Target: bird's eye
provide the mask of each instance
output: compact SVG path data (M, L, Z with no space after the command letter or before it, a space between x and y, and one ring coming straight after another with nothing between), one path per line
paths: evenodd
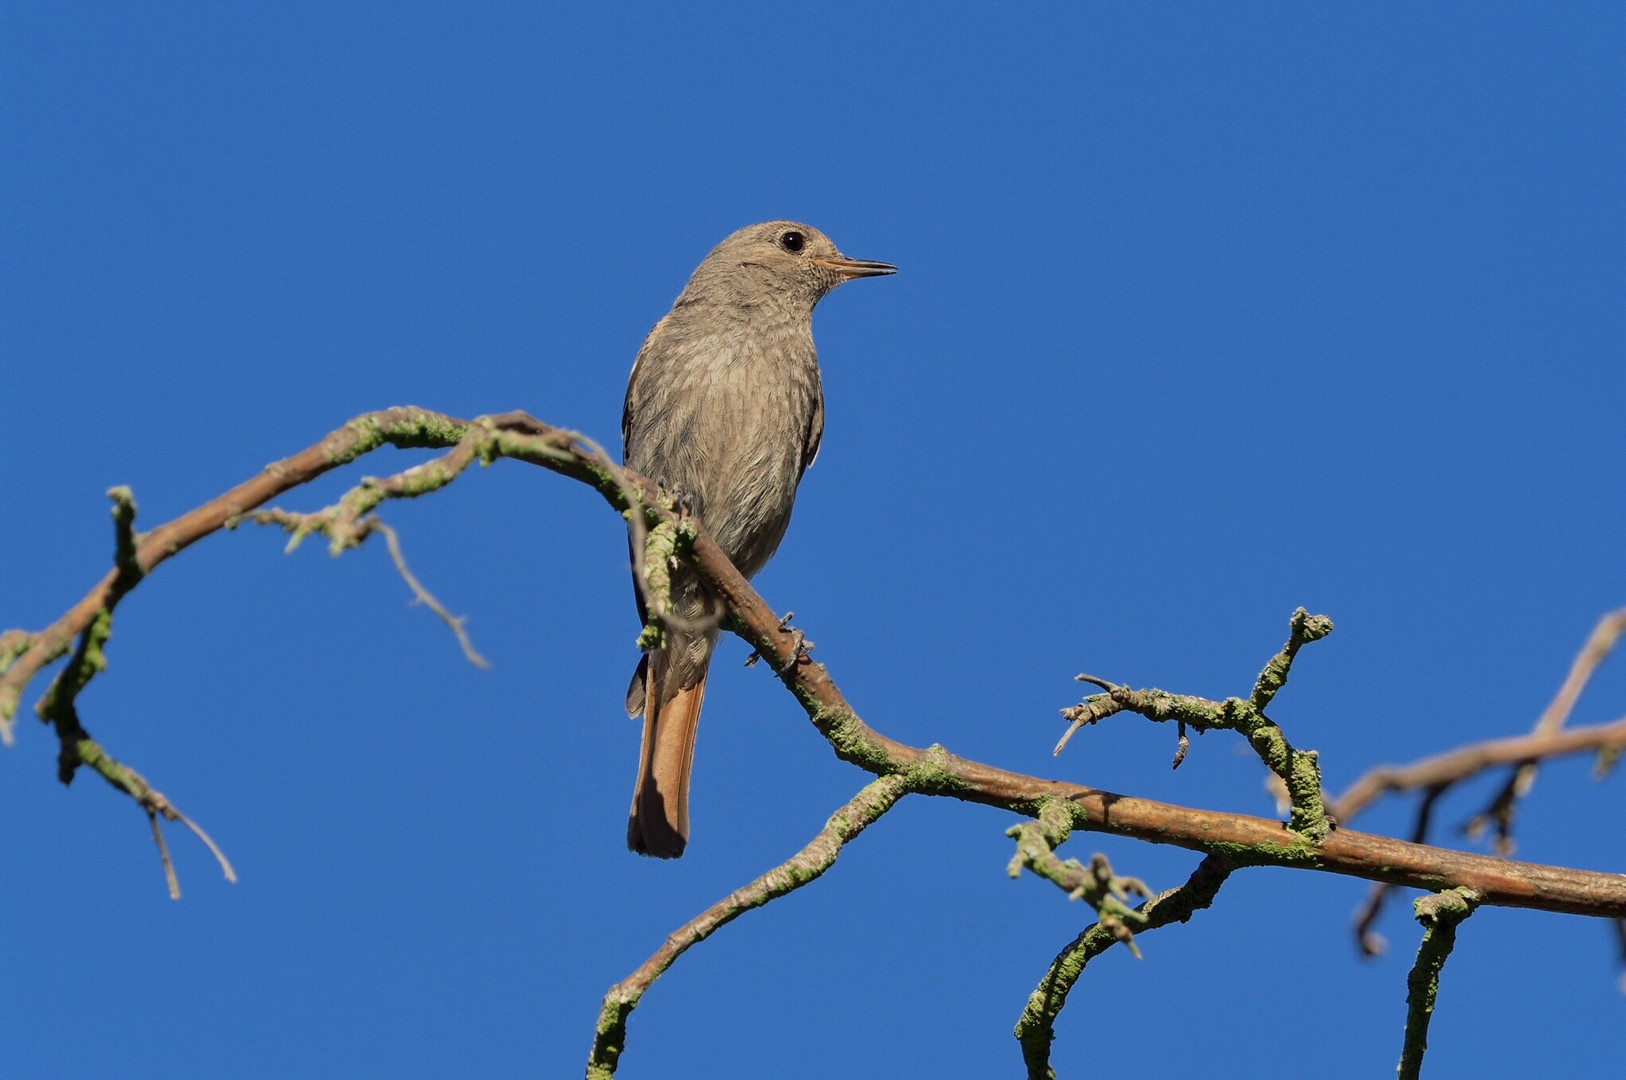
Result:
M789 231L780 236L780 244L786 250L793 253L798 253L802 251L805 244L805 236L799 231Z

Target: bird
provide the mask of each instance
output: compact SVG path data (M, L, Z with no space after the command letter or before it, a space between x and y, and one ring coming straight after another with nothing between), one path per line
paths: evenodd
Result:
M764 567L786 534L799 481L818 453L824 426L823 391L811 323L814 306L844 281L896 273L893 264L846 258L825 234L806 224L782 220L747 226L728 236L702 260L668 314L657 322L640 349L630 375L623 412L624 465L678 496L747 579ZM699 720L722 608L693 572L679 565L671 572L671 613L660 644L644 652L629 686L625 705L629 717L643 716L642 746L627 835L631 851L668 860L683 855L689 837L689 788ZM635 596L643 623L650 618L636 576L644 554L634 550Z

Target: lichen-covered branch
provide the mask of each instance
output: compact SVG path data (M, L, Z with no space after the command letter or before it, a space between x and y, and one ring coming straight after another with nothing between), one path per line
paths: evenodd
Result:
M1455 944L1457 926L1473 912L1480 902L1480 896L1472 889L1456 888L1418 899L1415 903L1416 918L1425 927L1415 963L1408 977L1407 1015L1403 1048L1398 1070L1400 1080L1417 1080L1427 1045L1428 1029L1437 1000L1440 973Z
M470 429L470 423L418 408L400 407L360 416L309 448L269 466L249 480L201 506L145 534L130 537L134 551L119 550L115 567L83 598L48 628L24 635L27 643L0 675L0 735L10 742L10 727L24 689L46 666L68 654L75 641L99 616L111 614L124 594L164 561L283 492L306 483L380 446L417 447L444 447L456 445ZM20 640L12 631L13 647Z
M1151 898L1153 892L1139 878L1116 875L1105 855L1096 852L1087 866L1074 859L1061 859L1055 850L1071 833L1070 815L1063 805L1054 803L1042 809L1037 819L1011 827L1006 834L1017 841L1017 849L1006 869L1012 878L1018 878L1024 868L1060 887L1072 900L1083 900L1098 913L1100 926L1139 955L1132 935L1145 926L1144 916L1131 905L1131 897Z
M1057 955L1030 998L1013 1032L1021 1047L1029 1080L1055 1080L1056 1073L1050 1064L1050 1052L1055 1035L1054 1024L1089 961L1124 939L1111 927L1099 922L1084 931ZM1186 922L1195 911L1209 907L1232 868L1217 854L1206 857L1183 885L1144 902L1137 910L1141 931L1155 930L1172 922Z
M909 790L902 776L887 776L872 781L832 816L817 836L795 856L708 908L668 937L664 945L631 975L611 988L605 996L587 1069L588 1080L608 1080L613 1076L625 1045L627 1019L651 985L684 952L742 914L818 879L835 863L843 846L894 806Z
M862 721L825 669L808 654L804 634L785 626L698 523L688 558L697 574L729 612L728 625L767 659L839 757L879 776L902 776L911 791L960 798L1034 818L1049 801L1066 806L1073 830L1101 831L1223 856L1235 865L1277 865L1325 871L1431 890L1465 885L1480 891L1485 903L1609 917L1626 916L1626 876L1506 861L1337 829L1315 844L1313 828L1287 829L1281 823L1244 815L1196 810L1013 772L958 757L941 747L916 748L881 735ZM451 449L468 439L482 462L507 457L535 464L590 485L620 513L634 505L650 528L681 513L649 480L607 465L602 452L576 435L517 412L467 421L420 409L402 407L364 415L230 491L139 538L133 563L145 575L191 544L289 490L380 447ZM0 715L11 716L24 686L118 600L116 569L53 625L32 634L0 679ZM15 631L1 638L13 652L22 639ZM1171 697L1222 709L1225 703Z
M114 488L115 565L96 587L53 624L39 631L9 630L0 635L0 733L8 734L22 691L48 664L73 653L40 703L40 715L56 728L62 747L58 769L66 780L79 765L90 765L144 808L168 865L159 819L189 821L136 773L111 758L79 724L76 697L103 666L115 608L124 594L180 550L214 532L252 518L290 527L295 539L321 531L338 552L380 527L372 512L386 499L427 494L464 475L469 464L513 457L590 485L629 521L639 585L657 633L662 623L663 573L675 558L686 561L718 604L721 620L765 658L839 757L879 777L800 855L697 918L607 998L591 1068L607 1076L621 1052L626 1017L649 984L680 952L738 914L819 876L848 839L906 792L959 798L1036 819L1038 825L1017 827L1018 863L1086 897L1095 895L1108 915L1074 945L1077 966L1137 922L1165 908L1127 909L1128 884L1103 866L1058 858L1053 850L1071 831L1098 831L1202 851L1210 868L1273 865L1325 871L1431 890L1468 889L1483 903L1626 918L1626 876L1503 861L1329 827L1314 753L1295 750L1263 710L1285 683L1299 647L1329 631L1331 621L1297 612L1286 647L1264 667L1249 698L1217 701L1154 690L1140 691L1085 677L1105 690L1068 711L1076 727L1123 710L1175 723L1184 728L1228 727L1241 732L1290 791L1293 813L1287 824L1241 815L1200 811L1021 774L957 757L940 746L914 748L881 735L862 721L823 666L812 660L804 634L770 609L681 503L611 460L596 443L518 412L464 420L405 406L365 415L193 511L142 535L134 531L135 503L127 490ZM272 498L383 446L447 450L443 456L383 479L367 478L327 510L305 515L262 509Z

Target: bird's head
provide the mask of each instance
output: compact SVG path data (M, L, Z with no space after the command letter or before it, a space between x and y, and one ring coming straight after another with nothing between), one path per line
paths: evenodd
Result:
M898 268L888 263L846 258L826 235L811 226L791 221L772 221L742 228L722 241L699 266L680 300L708 299L751 304L782 302L806 306L808 311L825 295L848 279L894 274Z

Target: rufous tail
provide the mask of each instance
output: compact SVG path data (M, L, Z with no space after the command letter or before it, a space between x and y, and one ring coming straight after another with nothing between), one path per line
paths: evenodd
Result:
M706 684L705 669L690 686L665 686L669 680L661 652L653 652L645 676L644 724L639 771L628 826L628 847L636 853L662 858L678 858L684 853L689 833L689 788L699 722Z

